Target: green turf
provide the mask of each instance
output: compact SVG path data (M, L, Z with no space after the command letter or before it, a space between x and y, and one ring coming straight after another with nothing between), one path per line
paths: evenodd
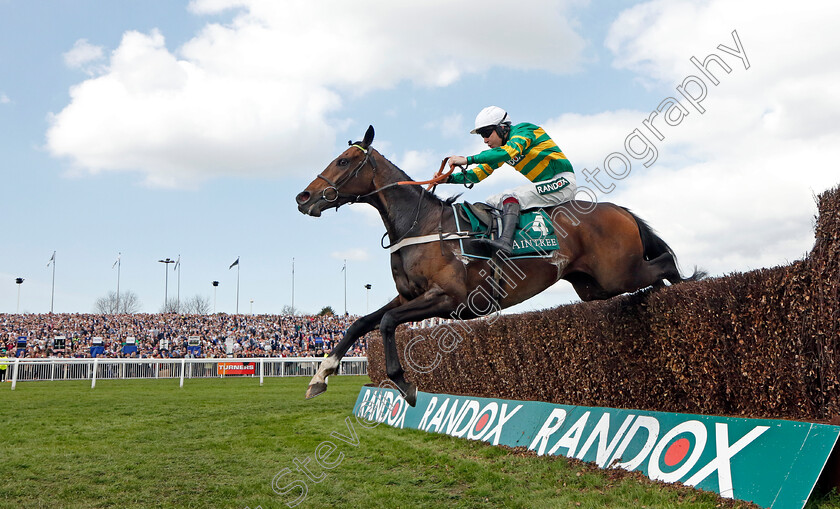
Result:
M533 508L576 507L746 507L688 489L665 487L631 475L604 472L561 457L543 457L436 434L378 426L366 429L351 418L352 431L346 422L365 377L331 377L329 392L311 401L302 400L308 378L268 378L262 388L255 379L189 380L179 389L177 380L100 380L92 391L89 382L25 382L10 392L8 383L0 386L0 428L2 435L0 470L0 507L95 507L126 508L177 507L284 508L300 494L297 488L284 495L272 491L272 480L286 468L293 472L274 483L278 492L298 478L306 483L308 492L298 508L339 507L510 507ZM336 463L331 470L317 466L314 459L318 446L328 440L338 447L322 461ZM825 497L809 507L840 508L837 498ZM318 483L297 472L295 460L306 462ZM349 438L354 431L359 443L354 446L331 436L332 431Z

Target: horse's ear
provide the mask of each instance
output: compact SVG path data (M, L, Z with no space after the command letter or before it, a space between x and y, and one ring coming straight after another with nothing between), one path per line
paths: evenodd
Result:
M372 125L369 125L369 126L364 136L363 142L362 143L365 148L368 148L371 144L373 142L375 133Z

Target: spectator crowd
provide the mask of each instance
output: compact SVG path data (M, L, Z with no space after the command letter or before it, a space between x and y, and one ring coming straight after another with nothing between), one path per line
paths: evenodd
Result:
M82 358L91 357L91 347L101 339L104 357L175 358L188 356L210 358L231 357L319 357L327 355L342 337L344 332L357 317L349 316L235 315L133 314L0 314L0 346L5 346L9 357L17 356L19 337L26 340L23 356L31 358L46 357ZM346 356L366 356L368 336L364 336L347 352ZM124 347L133 336L136 351L124 354ZM197 340L200 352L195 348L188 348L191 339ZM65 337L63 349L55 337Z

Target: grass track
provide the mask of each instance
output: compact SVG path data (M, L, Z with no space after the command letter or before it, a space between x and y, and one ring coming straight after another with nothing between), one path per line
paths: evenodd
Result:
M297 478L307 483L308 493L298 508L345 507L399 508L430 507L498 508L612 507L689 508L749 507L685 488L661 486L631 474L605 473L584 464L559 457L542 457L446 436L380 426L367 429L352 421L359 443L355 447L329 436L333 432L350 435L346 422L365 377L332 377L328 393L310 401L302 400L308 378L269 378L261 388L255 379L189 380L179 389L177 380L100 380L92 391L89 382L25 382L10 392L8 383L0 386L0 427L4 452L0 467L0 507L160 508L284 508L301 493L296 489L283 496L272 490L272 479L285 468L293 471L276 484L279 490ZM314 464L315 450L328 439L338 447L327 460L339 462L327 471ZM840 508L838 498L828 497L809 503L809 508ZM309 458L312 475L323 479L316 483L294 469Z

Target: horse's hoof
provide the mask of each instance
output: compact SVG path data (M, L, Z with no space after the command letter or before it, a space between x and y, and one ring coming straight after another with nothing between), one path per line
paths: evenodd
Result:
M309 385L307 390L305 399L311 399L323 393L327 390L327 383L319 382Z
M417 388L414 384L410 384L407 391L404 395L404 400L412 407L416 407L417 393Z

